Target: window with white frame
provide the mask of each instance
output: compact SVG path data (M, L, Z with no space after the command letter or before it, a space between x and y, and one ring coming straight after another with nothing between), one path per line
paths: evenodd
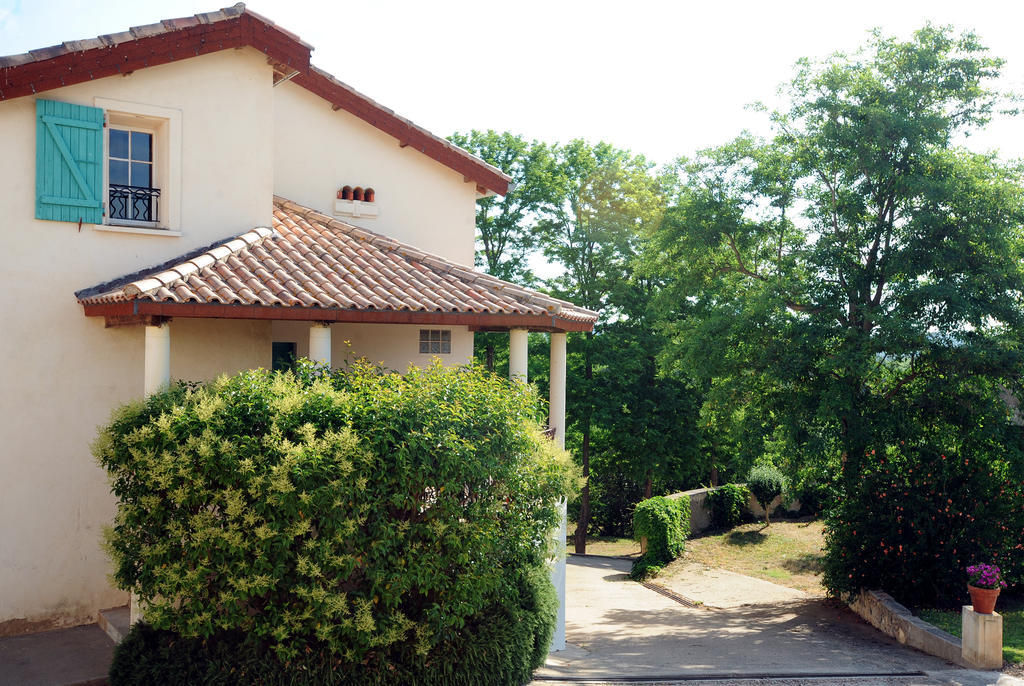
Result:
M451 354L451 330L441 330L421 329L419 333L419 353L424 354Z
M155 148L154 144L155 131L151 129L112 124L108 130L107 176L108 182L108 218L113 223L137 222L146 225L156 225L159 219L159 202L160 190L156 181Z
M104 98L94 98L95 105L104 110L103 157L103 225L97 229L176 236L181 236L182 166L182 111L176 109Z

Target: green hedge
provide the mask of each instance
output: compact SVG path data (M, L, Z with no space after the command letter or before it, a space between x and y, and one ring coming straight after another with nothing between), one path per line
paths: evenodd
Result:
M546 570L534 568L521 576L519 602L508 605L493 605L469 620L463 630L438 645L426 656L402 644L391 646L366 665L342 659L322 643L312 642L302 654L290 660L280 660L274 652L263 651L239 632L221 632L207 639L185 638L173 632L157 630L144 623L136 624L116 650L109 677L112 685L125 684L176 686L212 685L221 686L388 686L396 684L422 686L489 686L520 685L529 681L536 666L543 663L549 650L553 624L550 620L557 608L557 598Z
M523 578L546 572L550 534L559 517L557 501L573 492L577 477L568 457L540 434L534 395L478 369L433 367L398 375L360 364L331 376L306 364L289 373L246 372L197 388L179 386L119 410L96 442L95 453L110 475L119 510L107 537L118 586L138 593L148 622L177 641L206 640L205 646L232 646L229 653L290 662L317 659L360 666L369 682L441 662L454 644L469 655L495 637L478 629L503 613L515 614L514 627L529 626L534 643L548 641L555 616L549 603L537 603L534 614L522 611L522 596L539 597L536 589L525 593ZM511 683L543 661L543 650L515 654L516 663L498 683Z
M728 529L736 526L743 522L747 515L747 505L749 498L749 491L741 484L729 483L718 488L707 492L706 499L710 513L711 526L717 529Z
M647 538L646 552L634 563L631 573L632 578L643 578L657 573L662 567L682 554L686 539L690 533L690 506L688 498L669 499L660 495L640 502L636 507L633 518L634 535L637 540Z

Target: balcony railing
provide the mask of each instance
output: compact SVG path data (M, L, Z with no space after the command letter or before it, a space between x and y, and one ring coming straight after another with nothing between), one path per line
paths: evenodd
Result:
M158 201L161 189L110 184L109 189L109 216L111 220L125 220L129 221L156 222L158 217Z

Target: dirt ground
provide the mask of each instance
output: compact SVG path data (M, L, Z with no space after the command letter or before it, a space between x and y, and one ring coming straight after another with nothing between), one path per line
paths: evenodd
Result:
M822 521L813 519L799 520L776 520L766 527L761 522L743 524L727 532L708 535L687 540L683 557L669 565L661 575L667 579L690 572L694 563L713 568L720 568L802 591L814 595L823 595L821 576L824 537Z

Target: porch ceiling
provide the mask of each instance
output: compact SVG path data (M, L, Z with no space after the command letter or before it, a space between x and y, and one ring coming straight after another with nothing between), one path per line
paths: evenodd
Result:
M597 318L596 313L476 271L379 234L362 229L275 196L272 228L257 228L242 235L139 272L75 293L87 316L105 316L108 326L148 323L162 317L225 318L456 325L463 325L482 330L521 328L546 331L591 331Z

